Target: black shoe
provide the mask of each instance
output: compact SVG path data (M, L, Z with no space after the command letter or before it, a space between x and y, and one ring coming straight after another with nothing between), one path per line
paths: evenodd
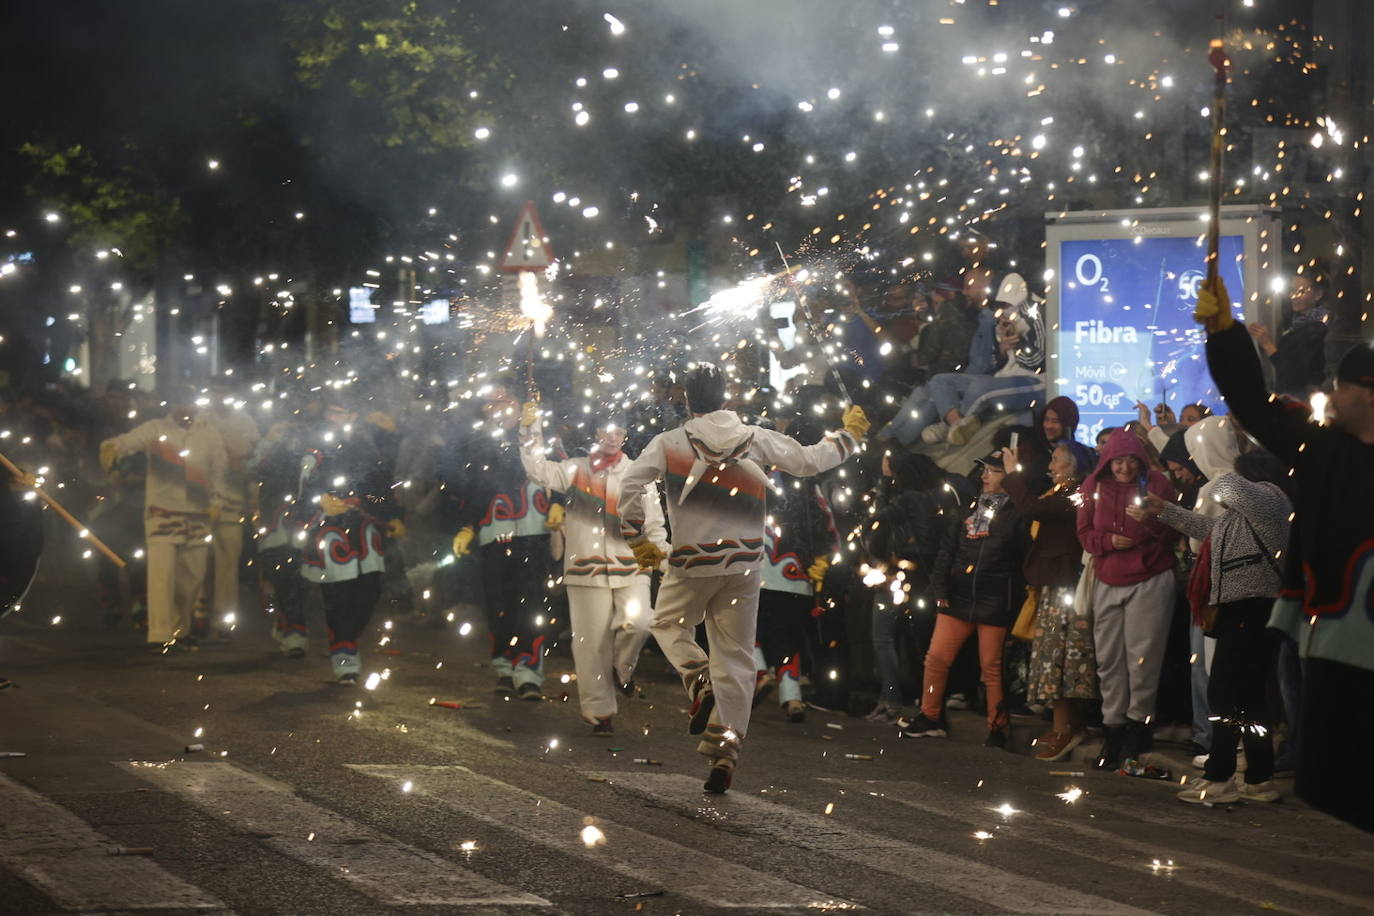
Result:
M1003 727L990 729L983 746L991 748L1005 749L1008 742L1007 727Z
M595 737L614 737L614 731L612 721L612 717L598 717L592 728L591 734Z
M300 647L293 647L286 650L285 657L292 659L304 659L307 653L305 649Z
M733 762L721 759L713 762L703 787L706 792L714 794L724 794L731 787L734 766Z
M500 676L497 681L494 688L494 692L502 696L508 697L514 695L515 689L512 676Z
M693 701L689 709L689 734L696 735L705 731L715 704L714 694L708 674L702 672L694 683L694 690Z
M358 674L349 672L339 675L337 679L337 685L347 687L356 687L358 683Z
M639 689L635 681L633 680L619 684L618 689L623 696L630 698L636 697L639 693Z
M535 702L543 700L544 696L541 689L537 684L531 683L524 683L519 686L516 691L516 696L521 700Z
M941 723L929 718L919 711L915 717L899 725L901 737L913 738L936 737L943 738L948 736L947 728Z
M805 721L806 717L806 708L805 704L798 700L789 700L783 707L783 711L785 715L786 719L789 723L801 723Z
M751 708L758 708L767 698L771 696L776 687L776 680L768 671L756 673L756 681Z
M1121 759L1139 758L1143 754L1151 750L1153 746L1151 727L1145 723L1133 720L1127 720L1121 747Z
M1115 770L1120 767L1125 731L1125 726L1103 726L1104 741L1099 756L1094 765L1097 769L1110 770Z

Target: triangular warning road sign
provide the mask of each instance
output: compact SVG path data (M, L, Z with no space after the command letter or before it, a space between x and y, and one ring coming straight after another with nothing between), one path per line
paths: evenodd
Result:
M549 267L555 259L533 202L528 200L522 208L513 233L500 263L501 271L515 272L527 270L543 270Z

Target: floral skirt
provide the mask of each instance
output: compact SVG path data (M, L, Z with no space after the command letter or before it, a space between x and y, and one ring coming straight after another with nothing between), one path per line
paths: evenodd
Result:
M1036 613L1031 651L1029 684L1027 693L1029 701L1042 703L1057 699L1094 699L1100 696L1094 650L1091 615L1077 613L1072 604L1073 588L1045 588L1041 593Z

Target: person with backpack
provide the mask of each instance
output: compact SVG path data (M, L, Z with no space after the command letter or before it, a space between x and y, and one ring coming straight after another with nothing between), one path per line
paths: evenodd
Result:
M1277 649L1276 634L1265 626L1282 578L1276 558L1287 544L1292 504L1280 485L1287 476L1276 458L1260 451L1235 457L1234 469L1209 481L1210 501L1221 509L1219 514L1191 511L1153 496L1125 511L1139 522L1156 516L1161 522L1201 542L1197 563L1188 585L1195 621L1217 640L1207 688L1212 721L1211 745L1202 777L1193 777L1177 796L1186 803L1224 804L1240 800L1269 802L1279 799L1271 779L1274 765L1273 725L1267 702L1267 679L1274 666ZM1247 766L1242 783L1235 782L1237 741L1245 746Z

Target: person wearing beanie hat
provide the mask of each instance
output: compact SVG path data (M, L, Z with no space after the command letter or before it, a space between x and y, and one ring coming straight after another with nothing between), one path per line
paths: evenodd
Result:
M523 405L521 427L521 462L532 483L566 495L566 506L550 506L547 524L550 530L560 531L563 539L563 573L568 595L572 644L580 711L596 737L613 736L613 718L617 710L616 689L633 696L635 667L648 636L651 617L650 571L638 568L633 552L621 535L619 520L621 483L631 463L622 451L626 435L624 416L614 415L599 425L590 455L554 461L547 456L538 404L529 401ZM646 536L662 551L668 546L656 490L646 498Z
M1340 361L1328 407L1328 423L1268 393L1260 361L1245 325L1231 317L1231 296L1219 280L1199 293L1196 315L1208 330L1207 353L1210 372L1232 414L1255 439L1290 468L1297 489L1288 547L1277 559L1283 566L1282 586L1269 623L1297 641L1305 662L1302 704L1302 736L1297 748L1296 793L1309 804L1366 830L1374 831L1374 794L1369 787L1368 764L1374 753L1374 641L1374 488L1367 485L1374 462L1374 351L1367 345L1354 346Z
M741 743L748 731L756 678L753 654L765 540L767 474L772 467L797 477L810 477L837 466L856 453L869 424L862 409L853 405L844 412L844 428L807 447L780 433L743 423L736 413L725 409L725 380L718 367L708 363L691 368L684 383L691 419L677 429L657 435L633 463L621 483L621 528L641 568L653 568L666 559L669 567L660 589L651 630L667 658L681 676L690 702L689 734L703 735L697 749L711 762L705 789L716 794L729 790ZM653 543L646 528L649 485L664 480L672 542L668 556ZM705 622L711 651L709 656L695 642L695 627Z

